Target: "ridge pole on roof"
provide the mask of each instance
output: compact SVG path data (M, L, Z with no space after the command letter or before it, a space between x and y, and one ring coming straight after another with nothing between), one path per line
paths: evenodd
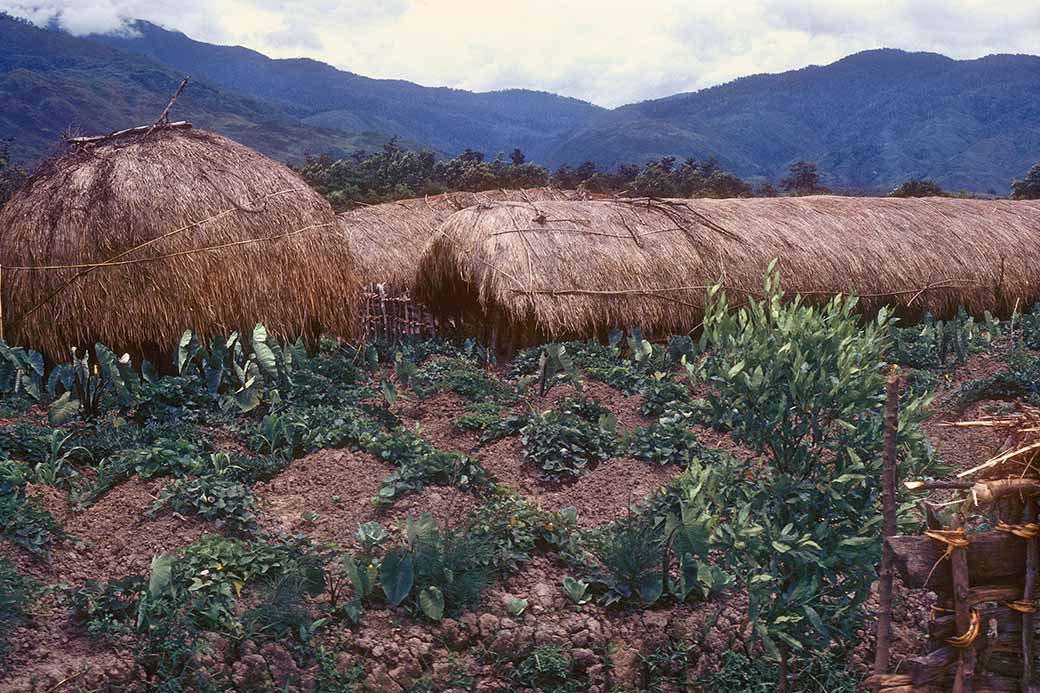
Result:
M168 117L169 112L189 82L190 76L185 76L170 100L146 134L148 135L158 127L169 122Z

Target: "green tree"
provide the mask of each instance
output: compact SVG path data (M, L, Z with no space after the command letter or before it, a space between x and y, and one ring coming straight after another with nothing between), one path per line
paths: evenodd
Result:
M1023 179L1014 181L1012 185L1012 199L1025 200L1040 199L1040 162L1031 168Z
M522 150L518 148L514 148L510 155L510 159L513 165L518 167L524 165L526 162L526 156Z
M905 182L891 191L888 197L906 198L939 197L944 197L948 195L938 184L933 181L924 179L912 179Z
M778 273L771 267L765 282L765 297L733 312L721 290L710 291L702 336L709 356L702 370L692 370L709 384L708 404L716 421L760 457L761 463L748 468L747 482L730 489L722 507L730 507L731 519L720 530L729 534L731 567L749 593L749 617L759 638L785 671L788 654L805 655L826 650L833 642L848 642L858 624L859 607L868 595L880 550L879 505L885 376L883 365L889 338L889 317L884 311L864 325L855 311L855 298L838 297L819 307L783 296ZM904 402L901 413L901 458L909 473L921 473L931 459L919 426L927 399Z
M799 161L789 165L788 176L781 181L780 185L783 190L798 195L806 195L827 191L820 183L820 176L816 164L812 162Z

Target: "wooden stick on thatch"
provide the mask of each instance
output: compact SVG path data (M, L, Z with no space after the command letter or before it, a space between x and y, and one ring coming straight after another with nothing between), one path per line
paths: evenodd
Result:
M157 127L167 125L168 123L168 115L173 106L189 82L189 78L187 75L182 81L174 94L155 122L151 127L146 134L151 134Z
M895 536L897 532L897 500L896 496L897 444L899 400L899 375L894 367L889 374L886 386L886 403L882 487L883 509L883 536L879 592L879 611L877 633L877 646L874 667L874 675L881 675L888 672L890 661L890 646L892 626L892 597L894 576L892 550L887 541L888 537Z

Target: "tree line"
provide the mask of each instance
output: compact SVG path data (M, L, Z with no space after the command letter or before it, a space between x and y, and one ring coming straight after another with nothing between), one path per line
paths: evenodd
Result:
M776 187L768 183L756 187L723 168L715 158L700 160L692 158L662 157L642 165L622 164L607 170L590 161L574 166L564 165L553 171L529 161L520 149L488 159L484 153L468 149L452 159L438 158L432 151L408 150L392 139L375 153L358 152L339 160L324 156L309 157L296 169L310 185L327 197L337 210L447 192L464 191L476 192L501 188L510 189L551 186L563 189L579 189L594 194L668 198L724 198L822 194L832 192L823 183L817 164L806 161L794 162ZM910 179L888 193L893 197L919 197L954 196L929 179ZM1039 163L1022 179L1014 183L1011 196L1016 199L1040 199L1040 167Z

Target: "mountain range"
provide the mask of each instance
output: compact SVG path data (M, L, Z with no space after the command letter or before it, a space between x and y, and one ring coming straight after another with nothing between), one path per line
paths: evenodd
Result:
M450 156L468 147L492 154L520 147L531 160L552 167L590 160L604 166L642 162L662 156L717 157L725 168L753 181L777 181L794 160L817 161L826 183L837 188L881 192L911 177L930 177L949 189L1003 193L1040 155L1040 56L1004 55L961 61L934 54L882 49L858 53L829 65L747 77L705 90L610 109L546 92L517 89L479 93L368 78L310 59L273 59L250 49L204 43L142 21L120 35L75 37L54 29L39 28L0 13L0 137L13 138L12 154L30 160L52 152L64 131L103 132L153 121L185 74L191 75L191 85L175 106L174 116L222 133L279 159L299 159L307 152L337 155L376 148L391 137Z

